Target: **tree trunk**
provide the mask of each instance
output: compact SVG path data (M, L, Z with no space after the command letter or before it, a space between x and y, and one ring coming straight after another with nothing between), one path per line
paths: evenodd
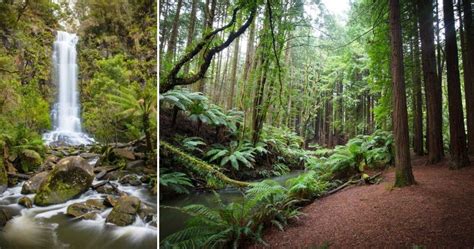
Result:
M472 12L472 7L471 5L472 1L468 0L463 0L463 7L464 17L463 21L464 25L464 38L461 44L463 44L463 54L464 80L466 104L467 120L467 128L468 146L468 150L469 154L474 155L474 30Z
M420 33L422 56L422 64L423 76L425 84L425 93L427 97L428 134L427 138L428 142L428 163L433 164L441 161L444 156L442 134L442 102L441 87L436 71L436 62L434 42L433 23L433 11L432 0L418 0L418 20L420 27Z
M216 0L206 0L206 2L204 8L204 18L203 37L208 31L212 29L215 15L216 4ZM206 82L206 78L205 77L198 81L197 88L198 92L204 92L204 87Z
M418 28L416 20L414 23L415 28L414 33L414 38L412 41L413 52L412 50L414 68L412 72L413 88L413 103L414 107L413 120L413 141L414 151L416 155L424 155L423 146L423 121L422 98L421 86L420 67L420 58L419 45Z
M408 123L406 97L403 67L403 60L402 39L400 19L400 13L399 0L390 0L390 20L391 52L391 67L393 94L392 96L393 114L393 125L395 145L395 162L396 172L395 187L401 187L411 185L416 183L412 172L410 159L409 144Z
M168 46L168 48L166 58L169 60L173 60L176 50L176 46L178 35L178 30L180 17L180 13L182 5L183 0L178 0L177 7L175 14L174 20L173 21L173 25Z
M237 85L237 70L239 58L239 43L240 39L236 38L233 54L232 63L232 67L230 83L230 96L228 97L227 108L230 109L233 107L235 89Z
M460 79L458 65L458 54L456 40L455 24L452 0L443 0L443 7L445 30L445 48L447 68L449 116L450 128L450 142L451 168L460 168L465 166L469 163L469 159L467 155L466 140L464 125L460 84Z

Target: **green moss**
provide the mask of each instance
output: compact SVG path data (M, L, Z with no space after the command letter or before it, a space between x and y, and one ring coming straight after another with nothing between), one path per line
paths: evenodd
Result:
M82 171L78 169L74 170L66 171L61 171L60 167L56 167L48 176L46 180L42 184L39 189L36 195L34 200L36 205L43 206L60 203L62 203L75 197L86 191L92 182L93 177Z
M8 184L8 178L6 169L3 162L3 158L1 156L0 158L0 189L3 186L7 186Z
M168 143L164 141L160 141L160 145L164 150L168 151L178 157L184 161L189 165L197 168L202 171L203 171L224 182L238 187L246 187L250 185L250 183L236 180L232 179L228 177L213 166L212 165L201 160L184 152Z

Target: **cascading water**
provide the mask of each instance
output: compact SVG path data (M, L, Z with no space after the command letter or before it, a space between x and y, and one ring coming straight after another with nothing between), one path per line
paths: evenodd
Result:
M43 139L46 144L76 145L85 144L90 144L95 141L82 131L80 115L79 95L77 89L77 75L78 67L76 63L76 46L78 39L76 35L58 30L53 52L54 80L59 89L58 93L57 102L54 106L52 112L53 125L54 130L43 135Z

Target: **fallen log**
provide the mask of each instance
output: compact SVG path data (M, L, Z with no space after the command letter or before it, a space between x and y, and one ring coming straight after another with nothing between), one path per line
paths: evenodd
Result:
M322 194L322 197L330 195L335 193L351 185L363 183L369 184L373 184L376 182L373 182L374 180L382 174L382 172L380 172L372 176L365 178L361 178L357 180L352 180L352 179L334 189L333 189Z

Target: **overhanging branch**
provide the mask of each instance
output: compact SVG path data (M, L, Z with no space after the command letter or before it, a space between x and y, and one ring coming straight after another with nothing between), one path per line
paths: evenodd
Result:
M257 11L257 7L256 5L251 8L250 14L245 23L236 31L232 31L224 42L213 47L204 53L204 59L197 73L182 77L179 77L178 74L182 67L200 53L209 44L216 34L234 25L237 18L237 14L241 7L238 7L233 10L232 19L227 25L213 31L207 35L189 52L182 57L171 70L166 77L164 82L160 86L160 93L163 93L173 88L178 85L187 85L192 84L204 78L205 74L209 67L214 56L227 47L238 37L245 32L252 22L255 17Z

